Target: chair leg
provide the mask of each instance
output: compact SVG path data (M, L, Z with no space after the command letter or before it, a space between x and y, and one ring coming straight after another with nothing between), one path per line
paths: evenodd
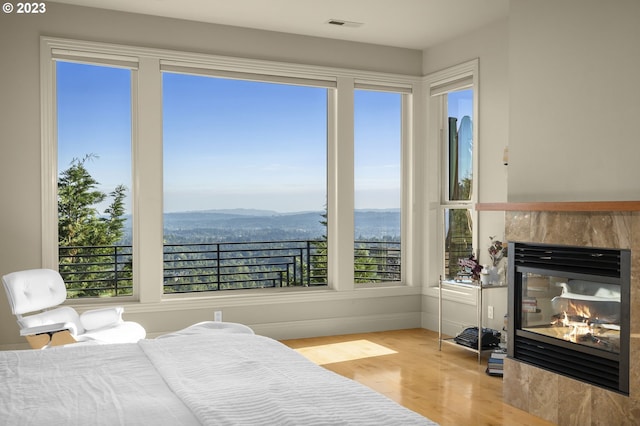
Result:
M75 343L77 342L68 330L63 330L58 332L50 333L45 333L34 335L29 335L25 336L32 349L43 349L47 347L58 346Z
M49 344L51 337L46 333L42 333L44 334L30 335L25 336L32 349L41 349Z
M57 346L75 343L77 342L67 329L59 332L54 333L51 338L51 342L50 346Z

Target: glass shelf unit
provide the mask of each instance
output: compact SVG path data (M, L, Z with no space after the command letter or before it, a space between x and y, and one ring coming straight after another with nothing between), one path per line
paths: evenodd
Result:
M443 284L463 288L475 290L477 295L476 302L476 325L480 331L483 327L483 292L488 290L504 288L508 288L506 284L485 285L478 283L462 281L446 280L439 279L438 288L438 332L439 350L442 350L442 343L454 345L459 348L477 353L478 359L478 363L481 363L482 355L485 352L490 352L497 348L482 349L482 339L478 338L478 344L477 348L470 347L459 344L452 338L443 338L442 333L442 323L443 309L442 305L443 297Z

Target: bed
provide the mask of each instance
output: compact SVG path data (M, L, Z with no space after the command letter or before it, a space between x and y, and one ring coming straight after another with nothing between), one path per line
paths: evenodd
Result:
M73 345L42 350L10 351L0 352L0 416L3 424L20 425L40 424L63 425L365 425L436 425L429 420L362 385L316 365L288 347L272 339L251 333L201 328L160 338L143 340L136 343L105 345Z

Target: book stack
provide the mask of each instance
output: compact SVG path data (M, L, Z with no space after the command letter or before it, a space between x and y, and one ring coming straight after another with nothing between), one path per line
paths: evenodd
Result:
M534 297L522 297L522 312L534 313L537 312L537 299Z
M488 365L486 371L487 374L493 376L503 376L503 370L504 360L507 356L506 349L501 348L496 350L492 351L491 355L488 361Z

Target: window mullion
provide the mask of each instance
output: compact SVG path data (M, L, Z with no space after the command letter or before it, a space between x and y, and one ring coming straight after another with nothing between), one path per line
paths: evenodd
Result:
M42 225L42 268L58 269L58 237L57 214L57 128L56 119L57 115L56 106L56 68L55 63L45 41L41 41L40 75L41 101L41 157Z
M137 286L139 300L144 303L160 302L162 294L163 270L163 205L162 196L163 188L162 163L162 100L161 77L158 58L141 58L139 70L137 74L137 99L134 103L133 146L133 192L134 202L133 206L134 270L134 281Z
M413 126L414 96L407 94L403 94L401 112L402 127L401 136L401 228L400 232L401 240L401 272L402 282L411 286L418 282L418 273L416 266L420 264L415 256L418 241L414 237L417 233L417 223L411 208L415 201L415 183L416 175L415 170L412 166L416 150L413 134Z
M341 77L337 83L337 93L332 93L329 105L329 145L328 160L329 164L328 191L328 282L336 290L345 291L354 290L354 271L353 267L354 249L354 224L353 220L354 196L354 101L353 91L354 83L353 78Z

